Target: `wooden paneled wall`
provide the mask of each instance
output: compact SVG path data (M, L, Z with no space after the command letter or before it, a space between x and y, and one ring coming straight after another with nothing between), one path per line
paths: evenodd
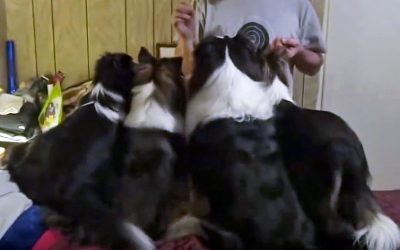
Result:
M5 89L6 85L6 70L5 53L5 49L6 31L6 19L4 14L5 12L5 7L4 0L0 0L0 50L0 88L1 88Z
M150 51L154 51L157 42L168 43L173 41L172 11L181 0L5 0L5 14L7 26L7 39L15 40L17 51L17 63L19 80L24 81L43 74L53 73L61 69L66 75L64 88L89 79L93 76L94 65L97 58L106 51L115 52L119 51L131 53L135 58L141 46L146 46Z
M7 26L7 38L15 40L17 51L17 64L19 80L24 81L30 78L62 70L66 75L64 88L90 79L93 75L95 60L106 51L114 52L119 51L127 52L135 58L142 45L154 52L156 43L170 43L176 38L172 24L173 11L182 0L5 0L0 0L5 2L5 14ZM321 74L315 77L307 77L297 72L295 76L295 99L299 104L309 107L315 107L322 78ZM312 0L323 24L328 0ZM192 0L183 0L187 2Z

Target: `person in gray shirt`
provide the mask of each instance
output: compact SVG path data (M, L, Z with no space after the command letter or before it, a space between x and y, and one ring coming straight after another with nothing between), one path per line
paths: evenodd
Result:
M184 58L183 71L186 75L190 75L193 67L192 54L195 44L204 37L211 36L234 36L239 32L246 34L250 39L260 47L269 44L272 49L284 47L284 55L292 65L305 74L312 75L317 74L323 63L323 55L326 51L322 35L321 26L315 11L309 0L196 0L193 5L183 3L175 10L175 27L179 37L179 41L176 53Z

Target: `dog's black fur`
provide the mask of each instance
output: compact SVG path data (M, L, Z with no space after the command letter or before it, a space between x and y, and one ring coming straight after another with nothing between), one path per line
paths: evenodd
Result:
M114 195L118 189L118 180L123 171L120 150L123 129L121 121L110 121L94 105L99 105L119 114L122 118L128 109L130 102L131 91L135 72L134 68L135 64L130 56L126 54L113 54L107 53L97 63L94 85L102 84L104 89L120 96L119 101L103 91L91 96L93 103L80 108L58 126L39 136L27 144L19 146L9 154L8 167L12 178L18 185L23 192L37 204L47 207L63 218L61 226L58 219L55 226L67 230L73 242L79 242L84 245L89 244L97 244L114 249L132 249L132 243L119 215L111 209Z
M189 141L188 152L194 187L199 193L207 197L209 205L209 213L201 218L233 234L220 233L228 237L221 242L221 238L209 237L220 241L210 243L214 249L243 249L247 250L266 249L313 249L314 233L313 226L304 213L298 201L295 191L290 182L284 166L276 135L274 119L264 120L250 119L240 122L232 118L221 118L207 123L197 128L191 136ZM224 63L227 47L232 61L238 69L255 81L265 81L266 87L276 74L268 65L265 55L265 50L259 50L247 39L239 35L233 38L209 38L199 44L195 52L195 67L190 85L192 97L203 88L205 83L212 73ZM210 233L209 227L204 227L205 232Z
M354 232L369 225L377 214L381 212L368 185L368 181L370 176L367 162L361 142L352 129L340 117L328 112L303 109L289 102L284 101L276 107L276 125L285 162L291 180L298 194L302 204L308 216L313 220L319 233L320 243L330 249L362 249L363 246L354 245ZM339 190L336 200L331 202L332 193L335 188ZM335 187L335 178L340 178L341 186Z
M154 239L159 239L164 233L168 225L175 219L185 212L185 204L187 200L186 176L182 164L182 158L184 154L185 140L181 130L169 131L157 126L164 123L163 117L154 117L160 121L154 127L142 124L130 125L132 119L129 113L124 124L127 126L125 163L127 167L122 180L122 189L116 200L121 213L125 216L126 220L139 226ZM175 117L175 121L182 129L185 106L185 92L183 78L181 71L182 58L167 58L155 59L146 49L142 48L138 57L141 69L135 81L135 86L139 86L146 84L154 84L156 90L147 98L157 103L166 111ZM132 101L131 113L145 111L149 105L139 105ZM139 90L132 95L134 100L144 90ZM143 119L153 119L148 116Z

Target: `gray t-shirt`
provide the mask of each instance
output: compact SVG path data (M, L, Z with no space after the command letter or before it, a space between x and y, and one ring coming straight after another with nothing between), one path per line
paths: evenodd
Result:
M317 52L324 53L325 47L320 24L316 13L309 0L196 0L196 15L198 27L197 26L198 33L197 38L200 39L207 36L235 36L238 32L242 32L249 36L257 45L262 46L267 43L269 44L276 38L296 38L300 40L305 47Z

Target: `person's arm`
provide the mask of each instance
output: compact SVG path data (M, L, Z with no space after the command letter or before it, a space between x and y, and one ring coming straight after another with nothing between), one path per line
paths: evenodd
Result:
M185 39L179 39L177 47L175 53L176 56L179 56L183 58L182 65L182 71L185 76L188 77L190 76L193 69L194 64L193 63L193 59L194 43Z
M310 49L305 48L298 39L290 38L288 39L281 39L281 43L286 49L286 55L290 61L290 63L296 67L300 71L308 75L315 75L320 69L323 63L323 58L322 54L316 52Z
M310 1L304 0L302 6L299 10L300 24L301 22L299 37L295 38L277 38L272 44L272 48L284 47L286 56L290 63L302 72L309 75L315 75L320 69L324 60L323 55L326 51L320 24L318 17Z
M294 38L278 38L271 45L272 49L284 48L284 52L283 56L294 66L303 73L310 75L315 75L320 69L323 63L323 58L322 54L314 51L310 49L304 47L298 39Z
M310 1L304 1L304 5L300 12L301 18L301 23L299 40L299 44L301 44L300 50L298 52L293 58L291 62L301 71L309 75L315 75L320 69L324 61L324 57L323 56L326 52L326 48L324 40L320 22L316 12Z
M176 9L175 16L175 27L179 37L178 45L175 54L183 58L182 67L182 71L186 77L190 76L193 69L193 55L195 40L195 31L196 27L195 20L195 12L193 6L189 4L183 3Z
M313 51L305 48L303 47L297 54L297 55L292 58L291 63L296 66L296 68L300 70L302 72L308 75L314 75L318 73L324 61L323 58L322 54Z

